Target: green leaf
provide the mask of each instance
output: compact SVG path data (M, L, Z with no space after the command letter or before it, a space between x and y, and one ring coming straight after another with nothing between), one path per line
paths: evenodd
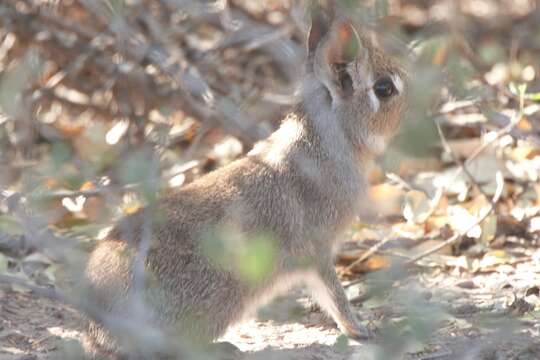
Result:
M536 93L530 93L525 95L525 98L532 101L540 101L540 92Z
M250 243L246 244L244 251L241 252L239 262L239 272L244 279L252 283L256 283L259 282L273 270L275 255L275 250L274 245L270 238L265 236L260 236L253 239Z
M338 352L345 352L348 350L349 344L349 340L346 335L341 334L336 340L334 347Z

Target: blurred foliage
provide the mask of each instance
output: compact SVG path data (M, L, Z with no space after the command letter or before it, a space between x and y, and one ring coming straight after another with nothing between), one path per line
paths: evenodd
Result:
M243 234L233 228L223 227L210 232L203 237L203 250L211 262L238 275L241 279L249 284L255 285L265 280L268 275L272 273L275 265L277 247L275 239L272 235L258 234Z

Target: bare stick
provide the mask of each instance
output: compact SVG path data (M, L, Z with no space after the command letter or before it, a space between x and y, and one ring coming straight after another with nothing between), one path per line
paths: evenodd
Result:
M86 198L104 196L111 190L115 188L115 185L109 184L85 190L59 190L42 193L35 195L35 197L46 199L67 198L75 198L81 196L88 197ZM197 161L189 161L182 166L179 170L167 176L163 179L165 182L177 176L185 173L199 166L201 164ZM118 190L122 192L126 192L135 190L144 185L144 182L139 182L137 183L132 183L118 186ZM0 197L6 199L15 194L16 193L11 193L5 190L0 190ZM149 179L147 182L162 180L160 179Z
M491 200L489 209L472 225L464 231L456 234L442 243L436 246L421 253L413 258L407 262L407 265L412 265L425 257L430 255L436 252L445 247L453 244L456 242L477 226L481 224L494 210L502 194L504 186L504 179L502 174L499 170L496 174L496 179L497 187L494 195Z
M456 242L477 226L481 224L494 210L502 194L504 187L504 179L502 174L499 170L496 174L496 181L497 187L494 195L490 202L490 206L487 212L482 216L471 226L466 231L456 234L442 243L418 255L408 262L407 265L412 265L421 259L438 251L446 246L454 244ZM453 177L452 181L458 176L461 171L465 171L467 173L466 165L476 158L490 146L504 136L510 133L515 127L517 125L523 114L525 89L520 92L519 111L508 125L498 131L495 137L481 146L465 161ZM440 131L441 141L445 140L442 131ZM487 196L477 184L480 191L487 197ZM469 173L471 179L474 181L474 177Z
M356 260L346 267L345 271L349 271L353 268L359 264L363 262L374 254L378 252L380 248L394 238L390 234L377 243L371 247L360 257Z
M443 146L450 155L455 163L458 164L462 171L464 172L471 182L480 192L484 197L488 201L489 197L480 185L476 180L469 170L466 164L460 160L453 150L449 144L439 123L436 122L437 129L441 142Z

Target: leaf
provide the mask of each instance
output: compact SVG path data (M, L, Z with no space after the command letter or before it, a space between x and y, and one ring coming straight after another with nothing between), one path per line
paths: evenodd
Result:
M540 101L540 92L536 93L530 93L525 95L525 98L532 101Z
M437 190L442 188L446 189L446 193L449 195L458 195L458 199L462 201L465 199L468 193L468 187L466 175L462 173L458 167L452 167L440 173L422 173L417 176L414 181L414 185L429 194L435 194Z
M338 352L344 352L348 350L349 344L349 342L348 337L342 334L337 338L335 344L334 343L335 350L336 348Z
M61 119L53 123L54 128L59 131L61 135L65 138L75 139L82 134L85 130L85 125L80 123L74 123L74 122Z
M480 261L478 270L487 271L491 270L498 265L501 265L509 263L512 261L512 257L504 250L494 250L486 253Z
M491 212L491 214L487 216L481 224L482 234L480 240L481 241L485 243L488 243L494 240L496 235L497 229L497 218L495 214Z
M383 183L375 186L372 186L369 191L369 198L372 200L373 204L377 204L377 211L380 216L386 216L390 215L401 214L402 208L401 204L404 196L404 192L401 187L396 185L392 185L387 183Z
M447 141L450 148L453 154L460 159L464 159L468 157L482 145L482 141L478 136L473 138L457 139L449 140Z
M411 190L405 195L403 203L403 215L407 221L411 224L421 224L425 222L430 215L431 209L430 199L426 196L424 192L419 191L415 190Z
M106 141L106 136L107 130L106 125L100 122L93 121L90 122L81 135L74 138L72 144L78 155L83 159L93 164L97 164L101 166L114 162L114 152L112 147Z
M447 257L447 262L446 262L448 266L451 266L466 270L471 270L473 266L472 262L468 257L464 256L461 256L457 257Z
M481 242L488 243L492 241L495 237L497 229L497 219L496 215L492 212L479 224L481 231L481 235L479 239ZM468 210L476 219L479 219L485 216L485 215L490 209L491 205L484 196L478 196L473 200L472 205Z
M26 262L36 262L48 265L52 265L53 263L48 257L41 253L35 252L25 257L24 260Z
M538 181L540 170L540 157L535 157L529 160L513 161L505 161L506 168L510 174L513 178L519 181L535 182Z
M122 203L121 207L122 213L126 215L133 214L139 210L144 205L136 198L134 197Z
M349 300L357 298L365 293L365 285L363 284L353 284L344 289Z
M468 237L479 239L482 233L482 228L478 225L474 226L478 219L474 216L466 209L462 206L458 205L448 207L448 213L450 217L450 223L453 229L460 233L465 233Z
M129 121L127 120L122 120L118 122L106 133L105 138L107 144L112 145L116 145L126 133L129 127Z
M426 221L425 226L428 233L432 231L439 230L446 226L450 224L450 218L445 214L446 215L434 216L430 216L430 218ZM442 208L444 209L448 206L444 207ZM447 198L445 201L447 202Z
M534 218L530 219L529 226L529 231L532 233L536 233L540 232L540 217L536 216L538 217L532 217Z
M514 205L511 209L510 212L513 217L521 222L525 218L537 216L539 208L538 204L537 193L535 189L530 188L525 190L520 194L518 199L514 199Z
M66 197L62 199L62 204L68 211L73 212L81 212L83 209L84 205L86 201L86 197L85 197L81 195L74 198Z
M425 229L423 226L419 226L415 224L401 223L393 225L392 230L398 237L403 237L413 239L418 239L425 236Z
M376 271L382 269L389 268L391 264L388 258L383 256L377 255L371 255L367 260L357 264L351 269L352 272L359 273L371 272Z
M242 277L252 283L256 283L259 282L273 270L275 254L276 251L272 242L269 238L260 236L250 241L250 243L245 245L245 247L239 256L239 259L237 264L240 273Z
M469 172L473 177L477 183L482 184L491 182L495 178L495 174L502 169L502 167L499 162L494 152L493 154L488 152L481 155L476 158L467 164L467 168Z
M275 242L271 235L261 234L245 234L240 232L232 227L224 227L211 231L205 234L202 241L203 251L210 261L220 267L236 273L244 280L249 283L257 283L265 279L268 274L272 272L275 264L276 254L276 249ZM300 263L296 266L302 266Z

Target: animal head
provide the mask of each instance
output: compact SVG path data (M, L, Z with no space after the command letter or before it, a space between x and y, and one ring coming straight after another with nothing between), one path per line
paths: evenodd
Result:
M329 114L333 116L320 116L326 119L317 121L337 121L348 141L360 151L377 154L382 152L389 139L397 132L405 105L405 73L395 59L376 46L368 32L356 28L345 16L334 11L320 11L314 11L308 39L308 63L307 68L308 76L303 91L304 102L316 115Z

